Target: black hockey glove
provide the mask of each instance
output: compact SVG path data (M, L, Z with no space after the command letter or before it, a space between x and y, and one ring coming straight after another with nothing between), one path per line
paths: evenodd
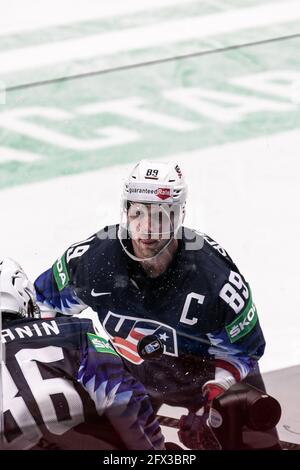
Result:
M180 442L190 449L197 450L220 450L221 447L212 429L209 424L209 416L212 400L217 396L224 392L224 389L213 383L205 385L203 390L205 399L205 404L201 409L195 412L191 410L188 415L181 416L179 423L179 429L178 434Z
M178 434L180 442L186 447L190 449L197 450L220 450L220 446L211 428L208 423L208 418L209 414L207 411L201 415L191 412L186 416L186 415L181 416L179 423L179 429Z

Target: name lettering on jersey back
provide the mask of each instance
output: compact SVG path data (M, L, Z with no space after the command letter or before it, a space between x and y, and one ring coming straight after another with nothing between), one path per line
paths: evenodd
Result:
M21 339L35 337L58 335L60 334L59 328L55 320L45 321L37 323L33 323L29 325L19 326L7 329L2 329L1 339L2 343L6 343L12 341L16 339Z

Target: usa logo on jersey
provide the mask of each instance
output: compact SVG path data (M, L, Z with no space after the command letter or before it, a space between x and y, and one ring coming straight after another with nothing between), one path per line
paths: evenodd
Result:
M146 336L150 335L154 335L162 341L164 348L163 354L174 356L178 356L177 338L175 329L169 326L156 321L126 316L119 315L109 311L103 322L103 326L110 338L119 354L132 363L139 365L144 361L139 355L137 350L137 346L140 340Z

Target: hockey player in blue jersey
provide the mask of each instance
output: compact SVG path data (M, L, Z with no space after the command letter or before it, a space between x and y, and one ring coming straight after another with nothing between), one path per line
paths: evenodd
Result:
M0 306L3 321L1 337L5 350L5 362L1 362L1 385L4 425L4 430L0 440L0 448L5 450L82 449L116 449L155 450L164 448L163 438L148 397L143 386L134 379L125 369L121 359L106 339L96 334L91 319L70 318L40 319L39 310L36 304L33 286L27 278L21 267L14 261L8 258L0 264Z
M179 165L158 162L142 161L136 165L126 181L123 187L121 220L119 225L106 227L84 241L73 244L51 267L37 278L35 285L41 310L48 315L54 312L65 315L74 315L89 306L97 312L100 320L116 349L127 362L128 368L145 386L156 406L161 403L188 408L191 415L205 404L207 411L213 398L231 387L235 383L246 379L250 384L263 388L257 362L264 352L265 344L249 285L225 250L208 236L182 226L186 208L187 187ZM147 335L157 337L163 345L163 357L159 360L144 360L138 353L138 343ZM186 446L195 446L195 434L183 419L181 439Z

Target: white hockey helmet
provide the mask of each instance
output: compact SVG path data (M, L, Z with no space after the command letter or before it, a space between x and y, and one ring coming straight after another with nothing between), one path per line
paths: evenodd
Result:
M17 262L10 258L5 258L0 264L0 309L5 318L27 318L34 317L39 318L39 309L36 303L35 289L32 283L30 282L22 268Z
M178 165L170 163L144 160L142 160L133 168L124 184L123 191L123 200L127 200L135 202L163 204L176 204L185 205L187 194L187 187L181 171Z
M118 236L123 246L122 239L127 238L128 232L128 211L130 203L154 204L160 206L161 210L167 214L171 210L176 213L172 236L176 236L183 223L185 212L185 207L187 195L187 186L179 166L176 164L165 162L142 160L132 170L124 183L123 187L121 205L121 221ZM137 260L138 259L131 255L125 250L130 257Z

